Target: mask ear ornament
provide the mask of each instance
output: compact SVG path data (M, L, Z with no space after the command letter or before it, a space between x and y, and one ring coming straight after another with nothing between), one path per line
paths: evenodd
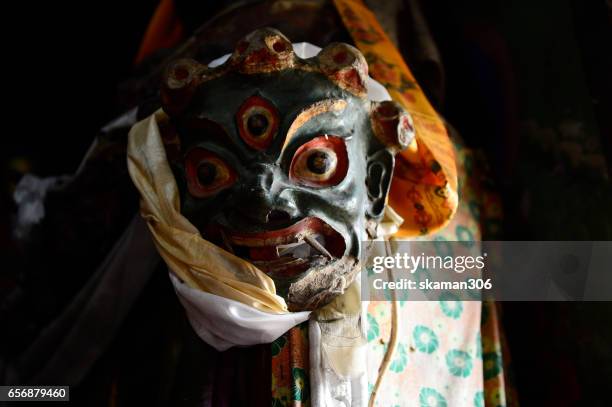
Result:
M408 147L415 137L415 132L412 118L408 112L396 102L390 101L384 101L382 102L373 102L371 112L371 125L377 139L394 155Z
M370 121L373 132L378 141L384 148L371 151L368 161L367 176L367 190L370 203L367 212L368 220L366 228L370 236L375 237L378 221L382 218L392 178L396 154L406 148L414 139L415 133L412 119L408 112L395 102L390 101L372 102Z

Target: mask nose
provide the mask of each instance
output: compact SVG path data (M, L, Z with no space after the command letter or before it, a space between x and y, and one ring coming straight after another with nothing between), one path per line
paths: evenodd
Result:
M250 183L250 187L251 191L255 194L260 194L267 195L271 193L274 181L275 169L273 165L265 163L257 163L249 168L250 173L252 177Z
M298 217L297 210L291 198L290 194L283 193L283 184L282 180L275 180L275 177L282 178L283 174L280 173L280 169L272 164L262 163L257 163L250 168L251 177L249 181L244 185L236 206L237 210L250 220L271 229L283 227L290 224L292 220Z
M266 220L268 224L280 224L289 222L291 219L291 215L286 211L282 209L274 209L269 211L267 215Z

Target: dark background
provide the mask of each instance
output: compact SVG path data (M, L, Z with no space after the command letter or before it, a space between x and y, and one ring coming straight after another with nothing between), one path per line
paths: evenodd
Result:
M603 1L485 1L455 2L434 0L422 3L434 37L440 49L446 71L447 87L445 100L440 109L464 137L471 148L484 150L492 169L497 189L501 195L504 209L503 240L612 240L612 194L609 179L611 173L612 145L612 17L611 5ZM529 406L609 406L608 388L612 380L612 303L522 303L514 302L502 304L502 318L511 353L511 368L521 404Z
M421 4L442 57L446 74L446 91L442 100L435 100L438 109L459 130L469 147L484 151L491 165L494 180L503 202L505 220L501 238L507 240L612 240L612 194L609 181L612 157L611 4L603 0L522 0L507 2L499 0L460 2L429 0ZM1 145L0 248L8 266L19 267L10 261L14 249L10 240L12 204L11 193L19 177L27 171L42 176L73 173L99 128L124 110L117 99L119 83L136 74L132 64L146 26L158 2L151 0L116 2L16 3L4 7L3 46L5 75L4 132ZM607 303L504 303L502 319L512 355L512 369L522 405L609 405L608 386L612 379L612 305ZM190 16L208 17L221 3L202 2L191 8Z

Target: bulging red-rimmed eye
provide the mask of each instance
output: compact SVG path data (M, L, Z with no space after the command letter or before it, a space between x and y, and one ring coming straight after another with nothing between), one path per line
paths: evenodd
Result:
M193 148L187 155L185 161L185 168L187 180L187 186L189 191L192 196L199 198L209 197L230 186L237 180L237 173L220 157L214 153L202 148Z
M252 96L243 103L236 115L239 133L242 139L251 147L257 150L264 150L269 147L278 129L279 118L277 109L267 100L258 96Z
M294 155L290 166L289 175L290 179L300 184L317 187L331 186L339 183L345 178L348 167L348 158L345 143L342 138L334 136L323 135L313 139L298 148Z

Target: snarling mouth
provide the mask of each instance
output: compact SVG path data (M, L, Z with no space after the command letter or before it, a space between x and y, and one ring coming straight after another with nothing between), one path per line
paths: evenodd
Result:
M344 256L345 244L343 237L329 225L317 217L308 217L286 228L255 233L238 233L219 227L217 231L222 247L240 257L251 262L261 270L273 278L286 279L294 279L312 268L325 266Z

